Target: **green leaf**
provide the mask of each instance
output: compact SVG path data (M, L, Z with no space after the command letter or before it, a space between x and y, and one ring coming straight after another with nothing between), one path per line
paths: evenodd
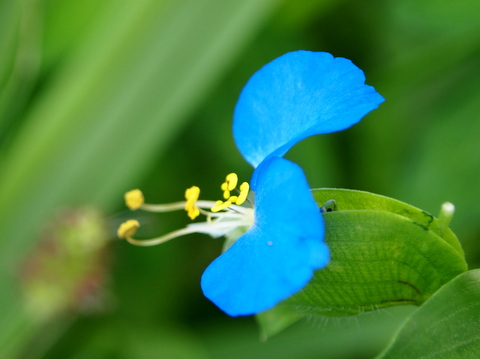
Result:
M328 189L314 191L316 200L320 203L334 199L339 210L325 213L326 239L331 251L331 262L325 269L317 271L310 283L300 292L289 299L287 303L299 311L327 315L350 315L400 304L421 304L447 282L467 269L460 246L451 231L442 228L441 223L430 214L398 201L366 192Z
M320 206L333 199L336 203L336 210L324 213L326 229L326 240L331 252L331 261L327 267L316 272L313 278L305 288L280 304L279 307L259 315L262 331L271 336L290 324L287 315L291 318L294 313L313 314L327 316L355 315L367 311L398 305L420 305L430 297L443 285L467 269L462 250L454 234L447 228L447 224L435 218L426 212L396 200L366 192L337 189L320 189L312 191Z
M480 351L480 270L476 269L462 274L444 286L410 317L404 324L393 342L377 359L409 358L441 358L445 359L470 358L477 358Z
M432 231L454 248L463 259L464 254L463 250L456 236L447 226L443 224L429 213L403 202L384 196L363 191L343 189L331 189L324 188L313 190L314 197L319 205L333 199L336 202L337 210L372 210L390 212L406 218L427 229Z

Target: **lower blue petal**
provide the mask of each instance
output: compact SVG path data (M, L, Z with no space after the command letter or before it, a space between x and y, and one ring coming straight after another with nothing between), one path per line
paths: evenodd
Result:
M255 167L269 156L282 156L294 145L309 136L343 130L356 123L366 114L380 105L385 100L370 86L366 85L363 72L350 61L344 58L335 58L331 54L323 52L295 51L286 54L270 62L253 75L243 89L235 108L233 129L235 142L245 159Z
M314 270L325 267L329 260L329 251L324 241L324 224L318 207L313 198L302 170L298 165L279 157L271 157L260 165L255 171L251 187L255 192L255 224L232 245L229 249L210 264L203 274L201 284L204 294L226 313L232 316L255 314L271 308L304 287L312 278Z

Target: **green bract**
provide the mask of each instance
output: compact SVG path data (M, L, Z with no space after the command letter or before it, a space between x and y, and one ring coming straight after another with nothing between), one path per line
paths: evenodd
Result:
M324 213L326 229L326 241L331 251L331 262L326 268L316 272L314 277L304 289L280 304L277 308L261 314L258 319L266 335L272 334L304 315L342 316L355 314L396 305L420 305L430 297L443 285L468 269L462 249L456 237L446 224L426 212L396 200L366 192L338 189L317 189L312 191L319 206L333 199L337 203L334 211Z

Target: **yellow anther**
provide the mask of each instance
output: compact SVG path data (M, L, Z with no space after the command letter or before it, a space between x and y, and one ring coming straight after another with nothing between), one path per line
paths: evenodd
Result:
M195 186L193 186L185 190L185 199L190 202L196 202L198 199L200 194L200 190L199 187Z
M187 210L187 214L191 220L193 220L200 215L200 212L198 208L195 204L189 205L188 204L185 207L186 212Z
M226 200L228 200L230 198L231 194L232 193L228 190L224 190L223 194L223 198Z
M224 202L221 201L217 201L215 206L211 208L211 212L213 212L215 213L225 209L232 205L232 201L228 200Z
M239 194L237 199L235 200L235 204L239 205L243 204L246 200L248 196L250 187L249 188L249 184L247 182L243 182L240 186L239 191L240 189L240 194Z
M136 210L144 204L144 197L142 192L138 189L134 189L125 193L124 197L126 205L126 206L132 210Z
M201 213L196 205L196 201L198 200L200 193L200 189L196 186L192 186L185 191L185 196L186 200L185 209L187 212L187 214L192 221L194 219Z
M249 190L249 186L247 182L242 183L239 190L236 187L238 183L238 177L236 173L231 173L226 176L226 179L224 183L222 183L221 188L223 192L223 197L225 201L217 201L215 206L211 207L211 211L215 213L226 209L233 204L241 204L245 202L248 195ZM240 194L231 196L231 191L235 190Z
M131 219L124 222L120 225L117 231L117 234L119 238L123 238L124 239L132 237L136 232L136 231L140 226L139 222L136 220Z
M221 190L223 191L223 197L226 201L227 200L229 199L231 195L231 191L232 191L236 188L238 181L238 177L235 173L231 173L226 176L226 178L225 182L223 182L221 186Z
M231 173L226 176L226 180L227 188L229 191L233 191L236 187L238 182L238 177L235 173Z

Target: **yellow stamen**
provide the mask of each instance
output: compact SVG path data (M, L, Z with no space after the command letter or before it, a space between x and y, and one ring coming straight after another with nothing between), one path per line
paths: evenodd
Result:
M240 193L235 201L235 204L239 205L243 204L246 200L249 193L249 189L250 189L249 185L247 182L243 182L240 186Z
M119 238L127 239L128 238L132 237L140 226L139 222L136 220L131 219L124 222L120 225L117 231L117 234Z
M213 207L211 208L211 212L215 213L225 209L232 205L232 201L228 200L224 202L221 201L217 201L217 204Z
M236 187L238 182L238 177L235 173L231 173L227 175L226 178L227 187L229 191L233 191Z
M199 197L200 191L199 187L195 186L192 186L185 191L185 196L186 200L185 209L187 212L187 214L191 220L195 219L201 213L196 205L196 201L197 201Z
M231 197L231 191L233 191L236 187L238 183L238 177L235 173L231 173L226 176L226 178L225 182L221 184L221 189L223 192L223 197L226 201L227 200Z
M126 205L126 206L132 210L135 210L141 207L144 203L144 197L142 192L138 189L134 189L125 193L124 197Z
M129 208L134 209L140 208L143 210L153 212L167 212L184 209L192 220L201 214L206 216L206 221L189 224L185 228L168 233L159 237L148 239L137 239L133 237L140 225L137 220L127 220L119 226L117 233L119 237L124 239L131 244L139 246L150 246L160 244L175 238L192 233L201 233L208 234L215 238L225 235L227 235L238 228L250 227L253 223L253 208L244 208L233 204L241 204L246 200L249 189L248 183L243 183L237 190L238 178L236 174L232 173L227 175L225 181L221 186L225 198L215 202L211 201L199 200L200 190L198 186L193 186L185 190L185 201L166 204L145 204L142 192L138 190L129 191L125 196L125 200ZM231 191L235 191L236 195L231 195Z
M193 202L197 201L199 197L200 191L199 187L195 186L192 186L185 191L185 197L187 201L193 201Z
M231 194L232 193L228 190L224 190L223 194L223 198L226 200L230 198Z
M194 204L190 206L186 205L185 209L187 212L188 217L192 220L193 220L200 215L200 210Z

